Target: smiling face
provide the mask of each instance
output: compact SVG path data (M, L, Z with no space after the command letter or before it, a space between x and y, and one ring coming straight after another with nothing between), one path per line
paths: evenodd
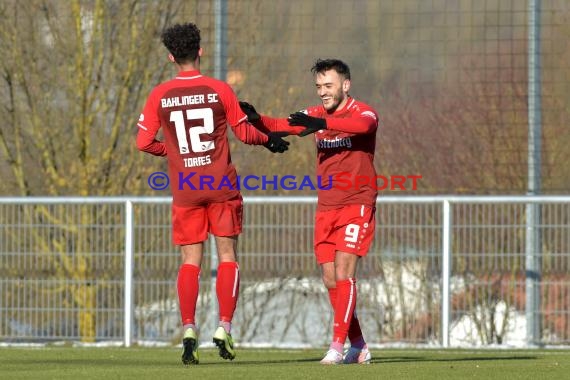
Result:
M340 108L343 108L347 101L348 95L348 91L350 87L350 80L345 78L341 75L338 74L336 70L327 70L325 71L316 73L315 78L315 82L319 98L320 96L324 109L331 113Z

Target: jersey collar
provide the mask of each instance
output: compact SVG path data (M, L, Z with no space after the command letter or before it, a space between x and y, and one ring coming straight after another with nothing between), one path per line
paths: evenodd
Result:
M199 70L191 70L187 71L181 71L177 74L176 79L194 79L198 78L202 76Z

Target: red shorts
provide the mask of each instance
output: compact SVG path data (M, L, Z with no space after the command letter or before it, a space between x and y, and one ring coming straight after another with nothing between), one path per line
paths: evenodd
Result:
M348 205L338 209L317 212L315 220L314 246L317 262L321 264L335 261L336 251L348 252L362 257L366 255L369 249L373 239L375 231L375 208L362 205Z
M226 201L206 204L202 206L186 207L172 206L173 241L175 245L185 245L199 243L205 241L208 236L208 232L216 236L222 236L226 237L239 235L242 231L243 209L243 201L241 195L237 197Z

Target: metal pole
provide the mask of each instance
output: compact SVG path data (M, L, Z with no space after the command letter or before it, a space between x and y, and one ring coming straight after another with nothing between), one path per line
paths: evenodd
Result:
M444 348L449 347L449 329L450 307L450 279L451 257L451 208L449 200L445 200L443 203L443 231L442 246L443 250L442 261L442 290L441 321L442 344Z
M227 0L215 0L214 6L215 18L215 35L214 58L214 77L225 82L227 73L226 62L227 38ZM213 322L214 332L218 324L218 310L216 286L218 259L214 235L210 235L211 280L211 299L210 310Z
M218 308L216 286L217 277L218 259L217 251L216 246L215 239L214 235L210 235L210 248L211 270L211 296L210 311L212 318L212 322L213 330L214 332L218 325Z
M214 77L225 82L227 69L226 67L227 33L227 0L215 0L214 8L215 16L215 35L214 58Z
M130 347L132 338L133 312L132 286L133 270L133 204L131 200L125 201L125 257L124 280L124 343L125 347Z
M532 196L539 194L541 190L541 85L540 48L540 0L529 0L528 5L528 98L528 188L527 195ZM541 305L540 294L541 272L541 239L539 227L540 223L540 204L529 202L526 206L526 300L527 344L532 346L541 344Z

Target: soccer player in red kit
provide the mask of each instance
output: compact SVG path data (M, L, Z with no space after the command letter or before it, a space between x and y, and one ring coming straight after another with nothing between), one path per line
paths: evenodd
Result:
M175 64L179 72L175 78L155 87L150 94L138 122L137 146L139 150L158 156L167 156L173 199L172 208L173 242L181 247L182 263L178 271L177 286L181 317L184 328L182 360L184 364L198 364L198 341L195 312L199 289L199 279L204 243L210 233L214 234L219 259L216 287L219 306L219 326L216 330L213 339L222 358L233 360L235 355L231 333L231 323L236 306L239 288L239 269L236 259L237 239L242 230L242 198L237 186L236 170L231 161L227 132L228 123L239 140L248 144L263 145L273 152L283 153L287 148L287 142L276 136L268 136L249 124L232 89L224 82L200 74L200 31L193 23L175 25L163 31L162 41L169 52L168 59ZM164 141L155 140L159 128L163 129Z
M264 131L281 132L303 136L314 133L317 150L317 176L324 181L319 188L314 237L314 248L317 261L322 270L322 279L327 289L334 312L333 340L325 357L321 360L321 364L335 364L370 363L371 355L363 337L359 322L354 311L357 297L355 274L358 260L366 255L373 239L375 228L375 207L377 191L373 181L359 181L358 178L375 178L374 158L376 135L379 120L376 111L368 105L349 96L350 78L350 68L342 61L335 59L317 60L311 70L314 75L317 93L323 104L292 114L288 119L277 119L259 115L249 103L239 102L242 108L254 125ZM351 346L343 356L343 348L348 335Z

